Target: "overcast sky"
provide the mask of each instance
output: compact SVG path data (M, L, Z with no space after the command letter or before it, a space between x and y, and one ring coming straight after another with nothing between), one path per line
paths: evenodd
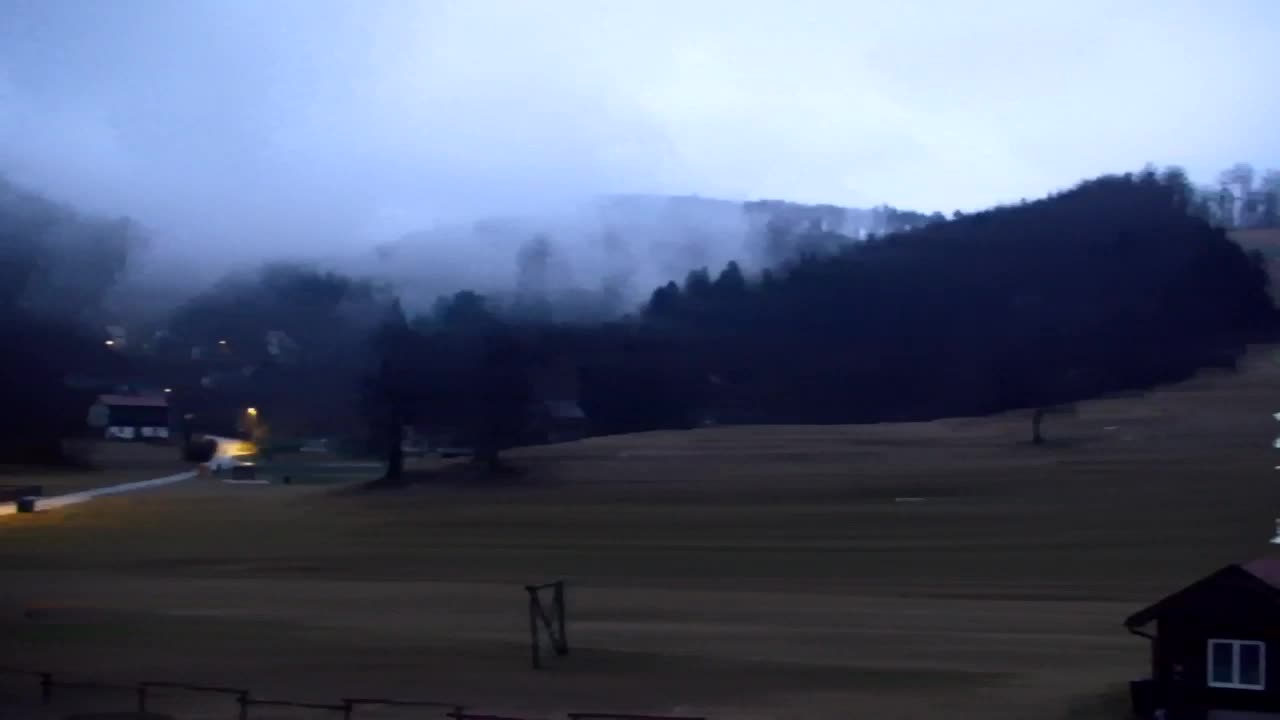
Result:
M1036 196L1101 172L1135 169L1147 161L1181 164L1202 181L1236 160L1280 167L1280 3L1275 0L936 0L492 0L347 0L0 0L0 173L64 199L104 211L133 214L164 236L195 243L216 239L233 249L360 246L429 222L501 209L527 211L597 192L687 193L734 198L768 197L859 206L878 203L943 212Z

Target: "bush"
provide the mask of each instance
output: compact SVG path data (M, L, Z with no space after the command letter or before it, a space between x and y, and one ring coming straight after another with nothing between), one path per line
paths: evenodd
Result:
M96 444L95 440L84 436L65 438L60 442L62 464L71 467L86 469L95 467L93 461Z
M217 442L210 438L201 438L190 441L183 449L183 460L190 462L203 463L211 460L216 452L217 448Z

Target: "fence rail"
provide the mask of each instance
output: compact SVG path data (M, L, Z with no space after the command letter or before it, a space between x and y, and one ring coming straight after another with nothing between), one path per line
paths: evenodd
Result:
M344 720L351 718L352 706L346 703L340 704L272 699L257 699L245 694L237 699L241 709L240 720L248 720L250 707L254 706L265 707L284 707L339 712L343 713Z
M46 672L15 668L4 666L0 666L0 673L15 675L21 675L37 677L41 677L50 674Z
M566 714L570 720L707 720L703 717L687 716L657 715L639 714L596 713L571 712Z
M247 695L249 690L241 688L235 688L204 685L165 681L142 681L140 685L148 688L167 689L177 689L198 692L226 694L241 695Z
M430 700L406 700L375 698L343 698L342 702L348 707L345 720L350 720L353 711L359 706L366 705L389 707L407 707L448 709L452 712L447 715L458 714L465 714L467 706L458 703Z
M150 691L166 689L208 694L235 696L237 702L249 696L249 690L246 689L167 681L144 681L138 684L138 713L145 713L149 711ZM244 718L244 709L241 705L241 718Z
M364 706L402 707L447 710L442 716L455 720L543 720L536 718L470 712L465 704L436 700L381 698L342 698L332 703L261 698L254 697L250 689L170 681L149 680L131 684L75 679L61 680L51 672L0 666L0 674L23 676L38 680L42 705L52 705L55 690L101 690L133 693L136 698L138 713L146 713L153 699L152 690L176 690L189 692L231 696L239 707L239 720L249 720L250 707L286 707L343 713L343 720L351 720L357 709ZM569 720L707 720L701 717L633 714L576 712L566 714Z
M528 718L508 716L452 712L446 715L454 720L539 720L534 718Z

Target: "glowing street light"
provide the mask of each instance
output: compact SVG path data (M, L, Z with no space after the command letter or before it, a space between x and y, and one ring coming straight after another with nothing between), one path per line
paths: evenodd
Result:
M254 407L249 407L246 411L247 414L252 417L256 417L258 414L258 410Z
M115 341L111 339L108 339L104 341L104 345L110 347L115 345Z
M174 392L172 388L167 387L162 391L167 394Z
M222 346L226 346L228 344L226 339L218 340L218 344Z

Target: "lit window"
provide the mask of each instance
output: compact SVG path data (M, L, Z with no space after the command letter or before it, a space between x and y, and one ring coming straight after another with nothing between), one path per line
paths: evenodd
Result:
M1209 687L1261 690L1265 688L1265 646L1263 642L1254 641L1213 639L1208 641L1208 683Z

